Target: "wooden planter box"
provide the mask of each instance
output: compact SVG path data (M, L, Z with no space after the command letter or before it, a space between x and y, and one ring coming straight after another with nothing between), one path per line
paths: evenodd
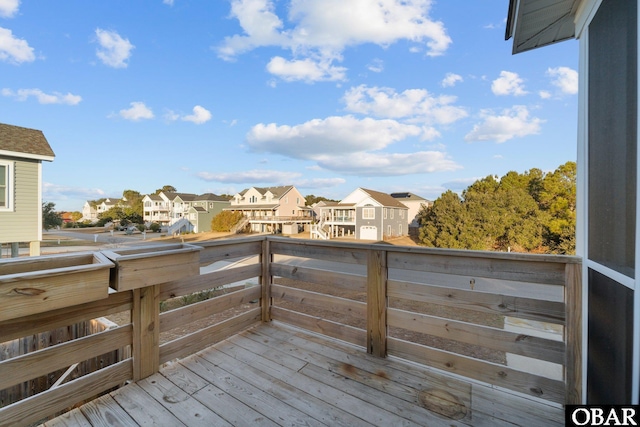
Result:
M108 296L110 270L115 265L99 252L80 253L18 258L0 260L0 321L11 319L102 299Z
M200 247L187 244L170 244L166 245L158 245L121 249L110 251L103 251L104 255L114 262L116 266L111 273L110 286L117 291L129 290L154 285L188 277L199 275L200 261Z

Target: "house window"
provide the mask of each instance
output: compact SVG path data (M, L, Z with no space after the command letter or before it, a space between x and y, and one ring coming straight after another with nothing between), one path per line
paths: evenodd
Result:
M390 219L394 219L394 209L390 209Z
M9 210L13 209L13 164L10 162L0 162L0 210Z
M365 219L375 219L375 209L372 207L365 207L364 209L363 207L362 218Z
M388 214L388 210L389 209L385 208L383 210L383 215L384 219L387 219Z

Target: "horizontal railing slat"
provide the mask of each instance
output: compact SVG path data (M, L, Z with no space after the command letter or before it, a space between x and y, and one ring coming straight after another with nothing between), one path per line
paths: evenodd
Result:
M106 353L131 344L132 340L132 325L123 326L97 333L19 356L0 362L0 390L55 371Z
M564 342L532 336L454 320L441 318L397 309L389 308L387 312L388 325L390 326L452 340L468 344L511 353L559 364L564 363L565 355L565 347Z
M358 275L330 271L276 263L272 263L270 271L272 275L289 279L331 286L337 288L364 292L366 288L366 277Z
M531 255L528 259L507 259L490 254L486 254L482 257L476 254L466 256L462 250L458 253L445 255L395 252L390 251L388 255L388 267L397 269L447 274L462 276L474 276L531 283L564 286L565 282L565 264L561 262L535 261L535 256Z
M208 300L188 305L166 312L160 314L160 333L165 332L170 330L208 317L234 307L260 299L261 295L261 289L258 285L249 288L212 298Z
M161 364L174 359L188 356L246 329L258 323L261 317L261 307L250 310L242 314L205 328L164 344L160 345L160 362Z
M327 246L327 242L316 242L304 240L288 240L282 241L275 238L270 241L270 249L273 254L283 255L335 262L365 265L367 261L367 249L350 246L342 246L334 244L334 246Z
M52 414L66 409L83 400L89 399L103 392L120 385L132 378L133 359L128 359L64 384L52 390L41 393L0 409L0 427L32 424Z
M131 310L132 306L132 295L130 291L109 294L108 298L75 306L58 309L46 312L0 322L0 342L3 342L42 332L53 330L57 328L74 324L90 319L106 316L124 311Z
M357 317L364 318L366 315L366 303L319 293L273 284L271 288L271 295L276 300L291 302L332 311L338 312L342 314L348 314Z
M359 346L366 347L366 332L361 329L313 316L285 309L281 307L274 306L271 308L273 320L277 320L318 333L348 342Z
M565 304L561 302L548 301L529 298L510 296L494 293L473 291L392 280L388 280L387 296L414 301L419 301L483 312L525 319L554 323L564 325L565 319Z
M160 300L164 300L180 296L187 295L204 290L218 288L236 282L256 277L261 274L261 268L260 264L253 264L234 268L217 271L187 278L164 283L160 285Z
M259 255L261 252L263 237L262 238L236 239L219 240L207 242L195 242L194 245L203 248L200 252L200 265L208 265L218 261L229 260Z
M529 395L559 403L564 402L565 386L563 382L527 373L491 363L401 340L389 336L387 346L389 355L400 357L412 361L466 377L503 387Z

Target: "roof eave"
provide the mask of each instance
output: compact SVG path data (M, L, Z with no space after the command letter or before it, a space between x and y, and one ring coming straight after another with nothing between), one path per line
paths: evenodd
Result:
M51 156L38 154L10 151L4 150L0 150L0 156L14 157L19 158L30 159L44 161L48 161L53 162L56 156Z

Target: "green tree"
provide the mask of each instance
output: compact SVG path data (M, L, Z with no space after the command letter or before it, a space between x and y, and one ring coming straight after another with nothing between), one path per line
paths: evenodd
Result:
M542 183L542 189L540 193L540 204L547 214L547 221L545 225L550 248L553 253L571 254L575 253L576 204L576 162L568 162L546 176Z
M212 219L211 227L212 231L217 232L229 232L237 224L242 220L243 216L242 212L236 211L237 212L229 211L223 211L218 214Z
M80 212L78 211L75 211L71 212L71 217L72 221L76 222L80 220L83 216L84 215Z
M154 194L158 195L161 192L168 193L166 192L172 193L176 193L177 191L177 189L173 186L169 185L165 185L161 188L156 190Z
M62 219L60 214L55 211L55 203L51 202L42 202L42 216L43 226L46 231L52 228L58 227L62 225Z
M321 201L336 202L336 200L329 199L321 196L316 196L312 194L310 195L305 196L305 201L307 206L312 206L312 205Z
M449 190L444 193L429 207L423 207L419 213L418 218L421 225L419 235L421 243L426 246L463 249L465 247L461 240L461 231L466 220L465 210L459 195Z
M443 193L432 206L420 212L420 241L427 246L466 249L560 253L575 253L575 163L567 162L552 173L545 174L539 169L532 169L524 173L510 172L501 177L488 176L475 182L464 190L461 197L450 191Z

